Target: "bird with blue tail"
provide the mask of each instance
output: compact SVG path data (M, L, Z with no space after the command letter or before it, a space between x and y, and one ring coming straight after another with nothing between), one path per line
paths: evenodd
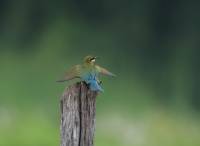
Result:
M79 65L76 65L71 68L71 69L66 72L63 78L63 79L56 81L58 82L62 82L70 80L77 78L79 78L82 80L80 81L85 81L88 86L89 86L90 90L94 91L98 91L102 92L104 91L101 86L101 81L99 79L99 75L104 75L113 77L117 76L106 69L102 67L101 67L95 63L97 58L98 57L96 57L89 55L90 56L86 56L83 61L83 64Z
M83 79L89 87L91 91L99 91L104 92L104 91L101 86L101 81L98 80L96 76L96 74L90 74L88 78L85 78Z

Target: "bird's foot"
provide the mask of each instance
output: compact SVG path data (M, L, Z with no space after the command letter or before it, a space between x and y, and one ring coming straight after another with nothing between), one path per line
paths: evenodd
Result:
M102 81L98 81L98 84L101 85L102 83Z

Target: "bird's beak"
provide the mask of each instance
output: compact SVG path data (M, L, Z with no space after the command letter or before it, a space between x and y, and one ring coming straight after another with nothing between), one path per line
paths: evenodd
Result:
M97 56L93 57L96 59L99 59L99 57Z

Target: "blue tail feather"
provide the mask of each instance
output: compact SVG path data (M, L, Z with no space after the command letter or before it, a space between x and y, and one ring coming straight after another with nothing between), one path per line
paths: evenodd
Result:
M99 91L103 92L104 91L98 82L98 80L96 76L96 74L89 74L85 76L81 79L84 80L88 85L89 83L89 86L90 90L95 91Z
M90 80L89 82L89 86L92 91L99 91L103 92L104 91L97 81L95 80Z

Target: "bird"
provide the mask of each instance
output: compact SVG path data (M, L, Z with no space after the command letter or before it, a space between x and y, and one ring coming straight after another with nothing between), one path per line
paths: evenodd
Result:
M98 57L90 55L89 55L85 57L84 56L83 62L84 63L80 64L74 66L67 71L62 79L57 81L58 82L62 82L71 80L77 78L81 79L81 80L86 82L89 86L89 88L93 91L102 91L103 93L103 90L100 84L101 84L101 81L99 80L99 76L102 75L114 77L117 76L106 69L96 64L96 60Z

